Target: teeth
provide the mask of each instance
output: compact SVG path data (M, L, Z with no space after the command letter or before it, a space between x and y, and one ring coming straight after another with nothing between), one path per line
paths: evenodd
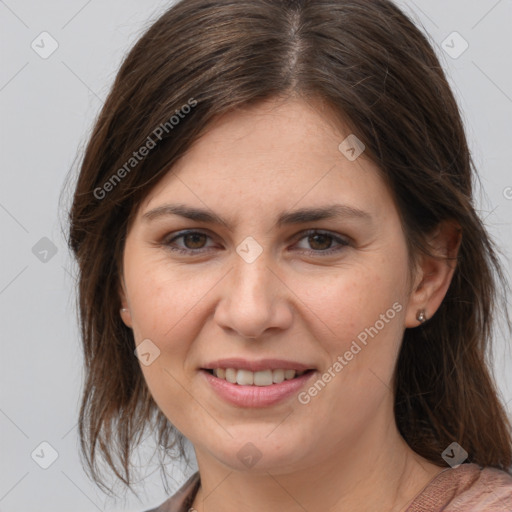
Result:
M261 386L265 386L269 385L273 383L273 374L272 370L264 370L266 371L262 371L254 372L254 385Z
M295 377L296 371L294 370L285 370L284 375L285 380L287 380L291 379Z
M290 380L296 377L303 375L306 371L286 370L282 369L270 370L266 370L254 372L248 370L242 369L237 370L232 368L222 369L224 368L217 368L213 370L213 374L219 378L224 379L233 384L244 385L269 386L269 385L281 383L285 380Z
M226 380L231 383L236 383L237 377L237 371L234 369L230 368L225 370L225 380Z
M236 380L237 384L242 385L253 385L254 383L254 378L255 374L251 371L245 370L240 369L239 371L238 369L236 376Z
M273 383L280 383L284 381L285 379L285 370L279 369L272 371L272 377Z

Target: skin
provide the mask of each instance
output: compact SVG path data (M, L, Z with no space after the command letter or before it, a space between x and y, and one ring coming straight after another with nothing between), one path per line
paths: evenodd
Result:
M350 162L337 147L351 133L330 115L331 110L319 101L289 99L268 101L224 116L217 120L146 197L129 229L124 252L121 293L123 322L133 329L136 345L149 338L161 352L151 365L140 365L153 398L165 415L194 445L202 484L193 506L198 511L335 511L405 510L412 499L443 469L412 452L398 432L393 413L392 376L404 329L418 327L417 312L423 308L429 318L435 313L448 289L454 268L441 260L423 257L410 279L406 242L395 204L375 165L363 155ZM317 369L319 376L350 348L352 342L397 302L403 307L308 404L300 404L296 397L270 407L251 409L236 407L218 397L197 370L215 358L235 356L256 359L274 357L299 361ZM365 210L372 219L340 218L276 227L275 220L282 211L337 203ZM209 209L222 217L228 225L206 223L171 215L146 220L142 215L169 202ZM454 227L444 222L430 240L438 254L455 257L459 243ZM249 264L235 250L248 235L256 239L263 252ZM250 441L262 456L250 469L236 454ZM303 231L316 228L349 241L343 246L332 238L304 236ZM170 241L181 229L198 230L208 236ZM186 256L169 249L169 245L197 252ZM322 252L334 248L340 250L322 257Z

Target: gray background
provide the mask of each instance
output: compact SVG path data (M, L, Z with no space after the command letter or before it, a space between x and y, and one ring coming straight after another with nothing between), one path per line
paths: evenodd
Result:
M81 355L74 306L73 266L60 228L67 215L59 207L59 195L66 176L80 152L124 54L142 32L171 3L159 0L47 1L0 0L1 64L0 68L1 154L0 225L1 229L0 302L1 367L0 426L0 512L51 511L141 511L158 504L166 498L156 466L145 459L147 451L141 451L140 464L148 476L138 488L143 493L140 501L129 494L124 502L108 499L85 477L78 455L76 422L81 382ZM463 112L471 149L480 172L484 191L477 199L482 216L504 253L503 262L509 272L512 250L512 175L510 171L512 152L511 0L418 0L399 2L427 32L437 49ZM510 414L512 410L512 360L509 341L499 332L495 365L496 377ZM192 471L173 466L168 468L177 488ZM31 47L32 41L39 52L50 50L52 42L47 36L38 36L46 30L58 44L57 50L45 60ZM48 442L59 456L46 470L38 465L51 462L51 449L39 443ZM451 35L456 30L470 46L460 55L464 42Z

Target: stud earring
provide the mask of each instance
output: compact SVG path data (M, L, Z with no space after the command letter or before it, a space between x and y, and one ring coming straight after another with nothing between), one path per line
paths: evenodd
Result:
M119 311L123 312L123 313L128 311L128 309L126 308L121 308L121 310Z
M427 320L425 312L425 310L419 310L416 317L418 321L422 324Z

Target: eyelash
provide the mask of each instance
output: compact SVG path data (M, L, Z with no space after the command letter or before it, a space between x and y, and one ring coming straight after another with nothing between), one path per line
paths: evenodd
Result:
M303 232L301 237L296 241L299 242L305 238L315 235L324 235L330 238L334 241L340 244L340 246L336 248L332 248L325 250L302 250L301 252L311 255L315 255L324 256L339 252L349 245L349 242L327 231L312 229ZM204 232L191 230L182 232L170 239L164 239L162 243L168 249L182 254L195 255L208 252L208 249L183 249L172 245L172 242L188 235L198 234L207 236L208 238L212 238Z

